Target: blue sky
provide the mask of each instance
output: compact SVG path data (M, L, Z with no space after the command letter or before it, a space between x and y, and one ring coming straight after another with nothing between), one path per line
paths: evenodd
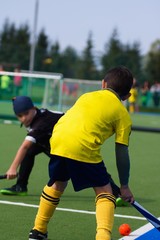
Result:
M37 29L37 34L43 27L51 42L59 41L62 50L69 45L80 51L85 47L89 32L91 31L94 45L95 52L102 53L104 49L105 43L107 43L114 29L118 28L119 37L120 41L125 44L132 44L136 41L140 42L141 49L141 53L144 54L148 52L151 44L157 39L160 39L160 30L159 26L160 18L160 1L158 0L105 0L79 0L81 1L73 0L39 0L39 5ZM0 24L0 31L3 27L4 21L8 18L11 23L15 23L17 27L21 24L27 23L33 31L33 29L35 6L36 0L0 0L1 5Z

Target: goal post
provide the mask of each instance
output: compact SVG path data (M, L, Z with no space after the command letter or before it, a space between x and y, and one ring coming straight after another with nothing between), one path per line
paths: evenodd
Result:
M20 72L15 72L1 71L0 74L0 98L1 106L5 105L4 110L1 107L0 114L6 113L6 107L8 103L8 105L10 110L8 110L9 114L13 115L12 108L10 107L11 105L11 99L16 96L21 95L25 95L31 97L35 105L39 107L43 107L45 105L47 97L47 93L46 92L50 81L53 83L51 87L57 86L54 83L60 82L60 81L63 77L63 75L59 73L43 73L35 72L31 73L22 71ZM14 79L18 78L20 82L19 86L15 85L16 80ZM54 93L58 90L53 89ZM3 82L3 89L2 86L2 80Z
M59 73L42 73L36 72L30 73L22 71L19 73L3 71L4 72L0 72L0 78L1 80L3 75L9 77L8 87L3 91L0 92L0 101L6 104L8 103L9 109L11 109L10 114L14 115L11 108L11 101L12 97L19 95L25 95L31 97L35 105L38 107L49 108L47 109L66 112L75 102L79 97L81 95L86 92L98 90L101 88L101 81L93 80L85 80L79 79L63 78L63 75ZM19 89L18 94L15 94L15 89L14 80L16 76L21 77L21 85ZM5 108L5 114L6 112L6 106ZM4 114L1 111L0 114Z
M81 95L87 92L98 90L101 88L101 81L85 80L77 79L63 78L59 80L48 79L46 80L44 97L43 102L43 107L50 108L51 110L56 108L59 112L60 111L66 112L75 102Z
M62 95L61 91L62 87L61 87L63 79L64 78L57 79L59 78L55 79L47 78L45 82L44 92L42 104L42 107L45 108L53 109L61 111L62 109Z

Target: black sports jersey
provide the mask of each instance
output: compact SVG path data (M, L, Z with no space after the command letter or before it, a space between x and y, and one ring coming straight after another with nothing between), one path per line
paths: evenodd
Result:
M64 113L60 112L48 111L50 110L44 109L39 109L37 108L36 110L37 112L32 122L28 128L27 129L28 133L25 139L26 139L35 143L36 144L37 144L43 148L44 148L44 151L47 155L50 154L50 147L49 140L51 136L52 132L54 126L60 118L60 117L64 115Z

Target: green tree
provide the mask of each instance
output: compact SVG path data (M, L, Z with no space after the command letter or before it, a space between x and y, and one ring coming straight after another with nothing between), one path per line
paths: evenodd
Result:
M48 70L51 72L59 73L63 73L62 70L63 70L62 65L62 61L60 45L58 41L55 42L55 43L51 45L49 52L48 53L50 54L48 54L51 60L51 62L48 67Z
M82 57L80 59L79 63L79 67L78 74L79 78L83 79L96 80L99 76L95 63L94 58L93 50L93 46L92 33L90 32L88 37L86 46L82 53Z
M102 55L101 61L102 65L102 76L104 76L107 70L111 68L115 67L119 65L123 65L127 67L131 70L135 77L139 81L141 81L143 77L142 71L141 68L141 63L140 46L138 42L135 42L132 46L129 44L126 45L122 44L120 40L119 39L117 29L114 29L114 30L109 41L105 46L105 53L106 54Z
M39 34L38 37L36 45L35 56L35 65L34 70L39 71L48 71L48 64L45 64L48 62L45 60L49 58L48 53L48 38L46 34L45 33L44 29L42 29Z
M69 46L63 51L62 56L62 64L63 72L63 76L67 78L75 78L78 76L76 75L78 63L79 58L75 49Z
M160 82L160 40L156 40L151 46L149 53L147 54L146 61L144 68L144 69L146 73L146 77L148 81L152 84L156 81Z
M105 52L102 56L101 58L102 70L102 76L104 76L108 70L109 69L119 65L123 65L125 57L124 50L123 51L123 46L119 39L117 29L114 29L110 39L108 40L110 41L105 44Z
M6 65L6 62L8 66L10 62L11 64L11 57L12 57L11 53L13 53L15 44L15 35L16 31L15 26L14 24L10 24L8 20L9 19L7 19L4 24L3 29L0 34L1 38L0 47L0 60L1 64ZM12 43L13 40L13 44L10 43ZM12 41L11 40L12 38Z
M30 44L29 45L30 34L29 29L27 25L21 25L17 30L14 24L10 24L8 20L6 20L4 24L3 30L1 31L0 36L1 41L0 42L0 62L6 67L10 69L13 69L13 67L18 65L22 67L20 68L28 69L29 58Z
M140 53L140 44L138 42L134 42L132 46L128 44L125 46L124 47L124 52L123 56L125 56L124 58L124 62L123 64L131 70L134 76L137 80L137 82L141 83L144 79L144 75L142 71L142 57Z
M28 69L29 64L30 52L30 33L28 25L24 24L26 25L21 25L16 31L16 35L15 39L16 45L15 51L13 55L12 62L14 63L18 62L18 65L23 69Z

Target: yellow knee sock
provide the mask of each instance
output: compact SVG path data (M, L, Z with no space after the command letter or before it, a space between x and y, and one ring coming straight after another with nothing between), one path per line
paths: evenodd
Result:
M62 195L62 192L54 190L52 187L49 187L46 185L43 190L40 200L40 203L37 215L36 214L35 224L33 229L35 229L43 233L46 233L47 231L47 227L48 223L54 212L60 200L60 196Z
M96 213L97 227L96 240L110 240L111 238L111 232L113 227L114 217L114 212L116 201L114 195L107 193L102 193L96 196Z

